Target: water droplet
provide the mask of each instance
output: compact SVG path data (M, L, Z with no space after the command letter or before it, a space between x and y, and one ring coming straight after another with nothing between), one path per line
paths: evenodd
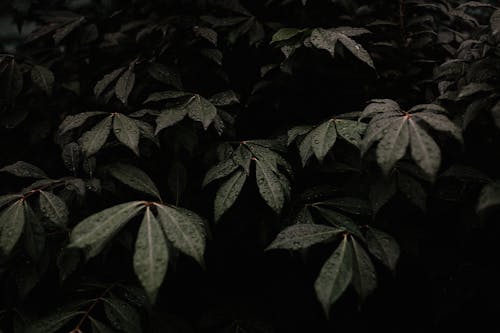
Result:
M320 142L320 140L319 139L315 139L314 142L314 144L319 144Z
M114 132L116 133L120 133L121 131L121 129L115 129Z

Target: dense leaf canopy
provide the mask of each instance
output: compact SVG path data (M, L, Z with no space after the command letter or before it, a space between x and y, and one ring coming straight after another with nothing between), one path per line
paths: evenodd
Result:
M17 0L0 2L0 333L213 332L415 332L479 330L495 322L498 303L500 174L500 5L497 1L433 0L142 0Z

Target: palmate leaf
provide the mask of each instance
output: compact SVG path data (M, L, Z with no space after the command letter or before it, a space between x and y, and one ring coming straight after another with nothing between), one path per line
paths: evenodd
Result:
M166 274L169 257L168 248L166 240L160 225L148 206L141 224L137 236L133 261L134 270L140 281L147 293L152 303L155 302L156 296Z
M324 264L315 282L315 287L316 295L327 317L329 317L329 311L331 306L344 292L351 282L353 271L353 252L352 247L349 243L349 238L345 235L339 246L327 260Z
M217 192L214 203L214 220L218 221L221 217L234 203L239 195L248 176L241 168L232 174L220 187Z
M460 129L456 126L445 116L439 113L446 111L441 107L433 104L417 105L408 112L401 112L395 103L385 101L383 102L376 101L374 105L368 105L363 114L374 115L369 124L362 143L362 152L366 152L374 143L378 141L376 153L377 161L384 174L388 174L397 162L405 156L409 145L412 158L421 169L433 179L437 173L441 160L441 153L437 144L422 125L426 124L438 131L449 133L458 140L462 140Z
M298 145L302 163L305 166L310 157L314 154L321 163L337 141L337 137L359 148L361 141L361 134L364 129L364 125L356 121L334 118L336 119L330 119L314 128L307 126L298 126L288 131L288 145L299 137L301 137Z
M204 266L204 256L206 237L203 219L193 212L176 207L159 204L155 204L158 214L158 218L165 233L167 238L171 241L176 248L185 254L193 258L202 266Z
M358 237L358 238L363 239L363 235L357 224L350 218L331 209L323 208L319 204L315 204L311 206L329 223L345 232L347 232Z
M134 166L128 164L120 163L116 163L106 167L106 169L110 174L112 176L124 184L134 189L151 196L161 200L161 197L158 189L154 183L151 179L145 172Z
M265 250L280 249L296 250L309 247L313 245L331 240L340 234L343 230L329 226L315 224L296 224L288 227L279 233L275 239Z
M135 201L117 205L106 209L90 216L79 223L72 231L70 235L70 242L69 247L79 248L84 250L87 259L94 257L102 250L107 243L124 225L144 208L144 202L140 201Z
M5 257L9 255L20 238L23 231L26 218L26 213L25 209L26 201L19 199L3 210L0 214L0 254Z

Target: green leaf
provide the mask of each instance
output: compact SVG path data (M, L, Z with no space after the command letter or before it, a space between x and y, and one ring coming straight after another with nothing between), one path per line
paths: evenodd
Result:
M352 283L356 291L360 297L363 302L375 289L377 284L377 279L374 266L370 258L366 252L360 244L353 238L350 239L353 250L353 270Z
M155 204L157 208L159 220L168 239L172 242L175 247L185 254L193 258L202 266L204 266L204 256L206 237L204 229L202 227L204 223L202 218L193 212L169 206L159 204Z
M386 119L373 119L369 124L367 129L364 135L361 145L361 152L363 156L375 142L383 138L384 133L387 132L388 127L391 126L391 122ZM395 119L397 118L393 117Z
M7 257L11 252L14 247L17 243L23 232L26 217L25 216L25 206L26 204L24 200L20 199L15 202L3 210L0 214L0 252L2 256Z
M236 104L240 103L240 102L237 96L234 91L230 90L222 92L212 95L209 100L213 105L218 106L227 106Z
M316 244L328 241L333 239L342 232L342 230L329 226L313 224L296 224L286 228L278 234L276 238L265 250L278 249L296 250L306 248Z
M421 128L414 122L409 121L410 134L411 154L414 160L419 167L430 176L433 177L437 174L441 161L441 155L439 147L432 138Z
M122 114L118 113L113 116L113 131L117 139L126 146L130 148L138 157L139 155L139 147L140 131L136 124L134 120Z
M60 226L65 226L68 221L69 212L65 202L59 197L50 192L39 190L39 202L40 208L44 215L48 218L53 222Z
M323 29L319 28L313 30L311 34L310 40L312 45L319 49L323 49L329 52L332 57L335 57L336 44L339 42L351 52L355 56L362 61L370 66L370 67L375 68L372 60L369 54L362 46L346 35L338 31L330 29Z
M335 226L360 238L363 239L363 235L357 225L353 220L346 216L338 213L330 209L326 209L315 205L312 206L322 215L322 217Z
M157 293L164 279L167 269L169 257L168 249L166 240L160 225L152 213L148 206L138 232L133 260L134 270L142 285L146 291L152 303L155 302Z
M328 318L330 308L346 289L351 282L353 267L352 248L348 242L347 237L344 237L339 246L327 260L323 266L315 283L316 296L321 304L326 315Z
M312 126L304 125L306 126L298 126L294 127L287 132L287 146L289 146L297 137L302 136L308 133L312 128Z
M125 70L125 67L121 67L105 75L104 75L102 79L98 81L94 88L94 93L96 97L99 97L114 80Z
M299 149L299 153L301 158L302 166L304 167L309 159L313 154L312 144L313 140L313 131L311 131L302 139L298 147Z
M329 200L316 203L316 204L332 206L341 210L348 213L359 215L371 215L371 210L368 204L365 200L357 198L351 197L340 197L334 198Z
M117 205L104 210L88 217L79 223L72 231L70 235L70 242L69 247L74 247L82 249L85 251L87 259L91 258L97 255L114 235L117 234L124 225L144 208L144 204L141 200Z
M120 77L117 81L115 88L115 93L117 97L123 104L127 104L128 98L135 84L135 74L132 67L129 67Z
M162 64L154 63L148 68L148 72L154 79L174 87L178 89L182 89L182 83L178 74L176 71Z
M59 312L59 311L39 320L35 321L29 325L26 329L25 333L54 333L59 332L61 328L65 326L68 322L78 315L83 314L83 311L69 311Z
M177 106L163 110L157 118L156 121L157 126L155 131L155 135L159 133L163 129L171 126L177 123L183 119L187 115L188 111L184 104L180 106Z
M321 163L329 151L333 146L336 140L337 136L337 132L334 120L330 119L323 123L311 131L309 135L312 135L312 149L315 155Z
M368 249L372 255L382 262L386 266L393 271L395 270L397 262L399 257L400 251L399 247L396 241L388 234L372 227L368 227L365 235L366 237L366 242Z
M1 195L0 198L0 208L10 203L15 200L22 198L22 195L20 194L7 194L5 195Z
M227 176L237 169L238 165L232 160L234 159L229 158L219 163L213 167L209 169L207 173L204 178L202 185L204 187L210 183L216 180Z
M262 197L266 202L276 213L280 213L285 201L285 194L282 187L281 182L279 178L273 171L268 164L258 159L256 161L256 174L257 184L260 193Z
M480 194L476 210L479 213L483 213L488 209L500 205L500 181L496 181L491 183L484 186Z
M237 149L236 149L232 155L232 161L236 164L242 167L245 171L247 175L250 174L250 167L252 159L253 156L251 151L244 144L240 144Z
M403 116L392 122L391 125L386 128L387 132L380 141L377 147L376 154L377 162L386 176L391 171L397 161L401 159L405 154L409 142L408 117Z
M79 113L75 115L68 115L59 126L59 132L61 135L65 133L70 130L77 128L83 125L89 118L100 115L109 115L108 113L100 111L89 111L91 112L87 112Z
M81 146L83 151L87 157L92 155L98 152L102 147L105 143L109 135L111 128L112 116L108 116L100 122L90 130L84 133L79 140Z
M151 102L155 102L167 100L172 99L178 99L183 97L192 96L192 94L190 93L185 92L181 91L173 91L169 90L167 91L163 91L157 92L150 94L146 100L142 103L145 104Z
M116 164L108 165L106 169L110 174L112 176L124 184L134 189L151 196L161 200L161 197L158 189L149 176L145 172L134 166L128 164L118 163L114 163Z
M238 197L247 178L247 174L242 169L238 170L221 185L216 194L214 205L214 220L218 221L223 214L232 206Z
M413 115L413 116L418 119L422 120L429 125L434 129L438 131L445 132L449 133L451 135L460 142L464 142L460 128L457 126L444 115L428 112L420 112Z
M213 121L217 114L217 110L215 106L210 102L204 98L196 94L185 104L185 107L188 111L188 116L193 120L201 122L205 130L206 130Z
M401 109L398 103L392 100L388 99L372 99L362 112L359 118L360 121L366 118L369 118L381 113L390 114L396 114L396 115L400 113Z
M372 59L369 54L360 44L356 42L352 39L343 34L339 34L338 41L344 45L350 52L360 60L368 65L374 69L375 69L375 67Z
M271 44L278 42L287 40L292 38L304 31L303 29L291 28L282 28L273 34L272 39L270 43Z
M356 147L360 147L361 141L361 132L365 125L356 121L340 119L336 119L335 124L338 136L339 136L346 141L350 143Z
M32 67L31 74L32 81L36 85L48 95L51 95L52 93L54 82L54 75L52 71L42 66L36 65Z
M18 161L14 163L6 166L0 169L0 172L6 172L18 177L45 179L48 178L44 171L37 167L29 163L22 161Z
M121 331L128 333L140 333L142 332L140 324L140 317L137 311L134 307L127 303L115 297L110 297L108 298L103 298L104 310L106 315L113 327Z
M313 218L309 209L308 206L304 206L297 214L294 219L294 223L301 224L310 224L314 223Z

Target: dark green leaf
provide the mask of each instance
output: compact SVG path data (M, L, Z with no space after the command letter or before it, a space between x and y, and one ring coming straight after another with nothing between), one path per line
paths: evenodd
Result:
M129 67L120 77L117 81L115 88L115 93L117 97L123 104L127 104L128 98L135 84L135 74L132 67Z
M283 249L296 250L309 247L313 245L331 240L342 232L342 230L329 226L313 224L296 224L286 228L278 234L276 238L265 250L278 249Z
M83 134L79 141L83 151L87 157L92 155L98 152L102 147L105 143L108 137L111 130L112 116L108 116L91 129Z
M120 163L116 163L107 167L108 172L116 179L132 188L161 200L161 197L158 189L150 178L146 173L139 169L131 165Z
M156 204L159 220L168 239L172 242L175 247L185 254L194 258L200 265L204 266L205 237L205 231L202 227L204 223L201 217L190 211L179 209L178 208L164 205Z
M44 215L48 218L53 222L60 226L64 226L67 224L69 212L65 202L59 197L50 192L39 190L39 202L40 208Z
M232 206L238 197L242 189L247 177L247 175L243 170L239 169L221 185L216 194L214 205L214 220L218 221L223 214Z
M140 132L134 120L122 114L118 113L113 116L113 131L117 139L126 146L130 148L136 155L139 155L139 147Z
M147 293L152 303L156 301L156 296L166 274L169 256L166 240L159 223L154 216L149 207L147 207L144 217L138 232L133 260L134 270L140 281Z
M36 85L48 95L51 95L52 93L54 82L54 74L50 70L43 66L35 65L31 71L31 77L34 84Z
M0 172L5 172L9 173L18 177L37 178L41 179L48 178L44 171L37 167L29 163L22 161L18 161L14 163L4 167L0 169Z
M100 111L89 111L91 112L87 112L79 113L75 115L70 115L66 117L59 127L59 134L63 134L70 130L77 128L83 125L89 118L100 115L104 115L108 114L108 113Z
M329 317L330 308L343 293L351 282L353 270L352 248L349 243L347 237L344 237L339 246L327 260L323 266L315 283L316 296L321 304L327 317Z
M3 210L0 214L0 252L2 256L6 257L10 254L14 247L17 243L23 232L26 217L25 214L25 206L26 204L24 200L20 199L15 202Z
M257 159L256 162L256 176L257 184L260 193L262 197L266 202L276 213L280 213L285 201L285 194L282 187L281 182L279 178L275 173L269 166L269 164L264 161Z
M399 256L400 252L399 247L397 243L391 236L386 233L372 227L368 227L366 233L366 238L368 249L372 255L378 259L386 266L393 271L395 270L396 266Z
M353 238L350 239L353 250L353 270L352 283L356 291L360 297L362 301L366 299L375 289L377 284L377 280L375 270L371 260L366 252L360 244Z
M79 223L72 231L70 237L70 242L69 247L76 247L84 250L87 258L91 258L98 254L112 237L131 219L143 209L144 205L142 201L135 201L117 205L104 210L88 217Z
M122 300L115 297L103 298L104 305L104 309L105 313L109 320L112 326L118 330L128 333L140 333L142 332L140 324L140 317L135 308Z

